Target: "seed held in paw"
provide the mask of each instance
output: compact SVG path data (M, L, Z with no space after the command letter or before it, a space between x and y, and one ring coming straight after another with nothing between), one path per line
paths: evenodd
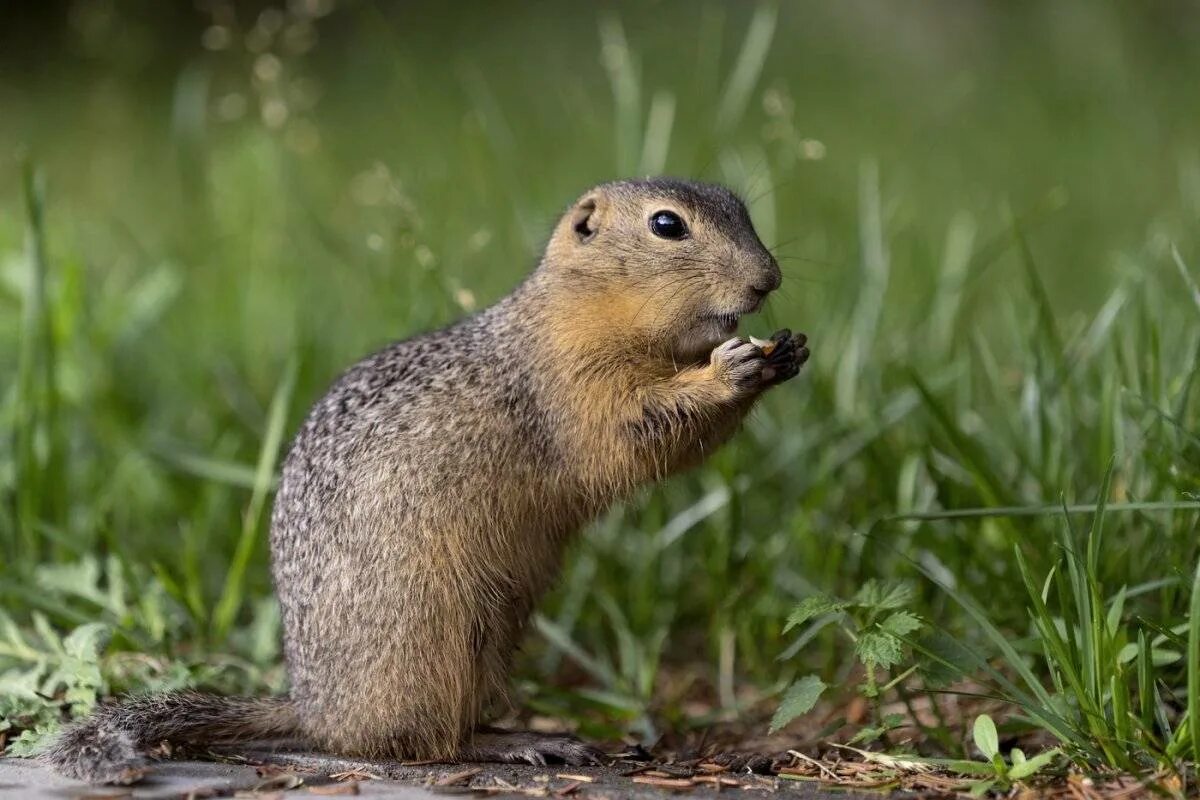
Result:
M761 350L764 356L770 356L779 342L772 340L765 340L752 336L749 337L751 342Z

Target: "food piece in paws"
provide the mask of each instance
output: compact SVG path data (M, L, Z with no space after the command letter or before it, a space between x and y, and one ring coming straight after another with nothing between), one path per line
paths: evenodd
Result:
M753 336L749 336L750 341L761 350L764 356L770 356L777 346L779 342L774 339L764 340Z

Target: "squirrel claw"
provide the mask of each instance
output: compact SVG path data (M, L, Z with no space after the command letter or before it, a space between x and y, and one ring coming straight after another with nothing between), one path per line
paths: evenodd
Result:
M763 372L763 380L770 384L781 383L794 377L809 358L810 352L807 346L807 336L802 333L794 333L785 328L775 333L770 340L774 346L766 357L767 364Z
M545 766L549 763L559 762L571 766L596 765L606 763L606 756L600 749L569 735L547 735L528 732L505 732L488 736L460 755L461 760L474 761L494 761L508 763L527 763L534 766Z

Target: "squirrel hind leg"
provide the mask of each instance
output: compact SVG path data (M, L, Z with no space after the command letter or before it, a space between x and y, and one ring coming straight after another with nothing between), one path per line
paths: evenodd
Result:
M463 745L456 760L510 763L526 763L542 767L550 763L560 763L575 766L606 764L608 758L601 750L570 735L558 735L521 731L503 731L492 728L485 728L473 735L471 743Z
M132 736L126 731L108 726L103 719L91 719L68 728L58 735L38 757L39 761L65 776L93 784L131 784L140 780L147 771L147 762Z

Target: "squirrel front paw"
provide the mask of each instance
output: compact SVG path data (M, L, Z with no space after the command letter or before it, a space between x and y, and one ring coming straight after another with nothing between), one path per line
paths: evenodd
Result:
M730 339L720 345L712 352L711 363L718 371L721 379L740 396L748 394L788 380L795 376L808 358L807 337L802 333L793 334L789 329L782 329L774 334L768 342L760 343L739 338Z
M782 329L773 335L769 341L770 347L763 347L762 351L766 353L767 364L764 373L764 382L771 384L781 383L794 377L811 355L807 346L807 336L802 333L793 333L788 329Z
M732 338L723 343L712 351L710 362L717 372L719 379L731 388L739 397L763 388L767 382L764 376L768 366L768 358L758 346L747 340L740 338Z

